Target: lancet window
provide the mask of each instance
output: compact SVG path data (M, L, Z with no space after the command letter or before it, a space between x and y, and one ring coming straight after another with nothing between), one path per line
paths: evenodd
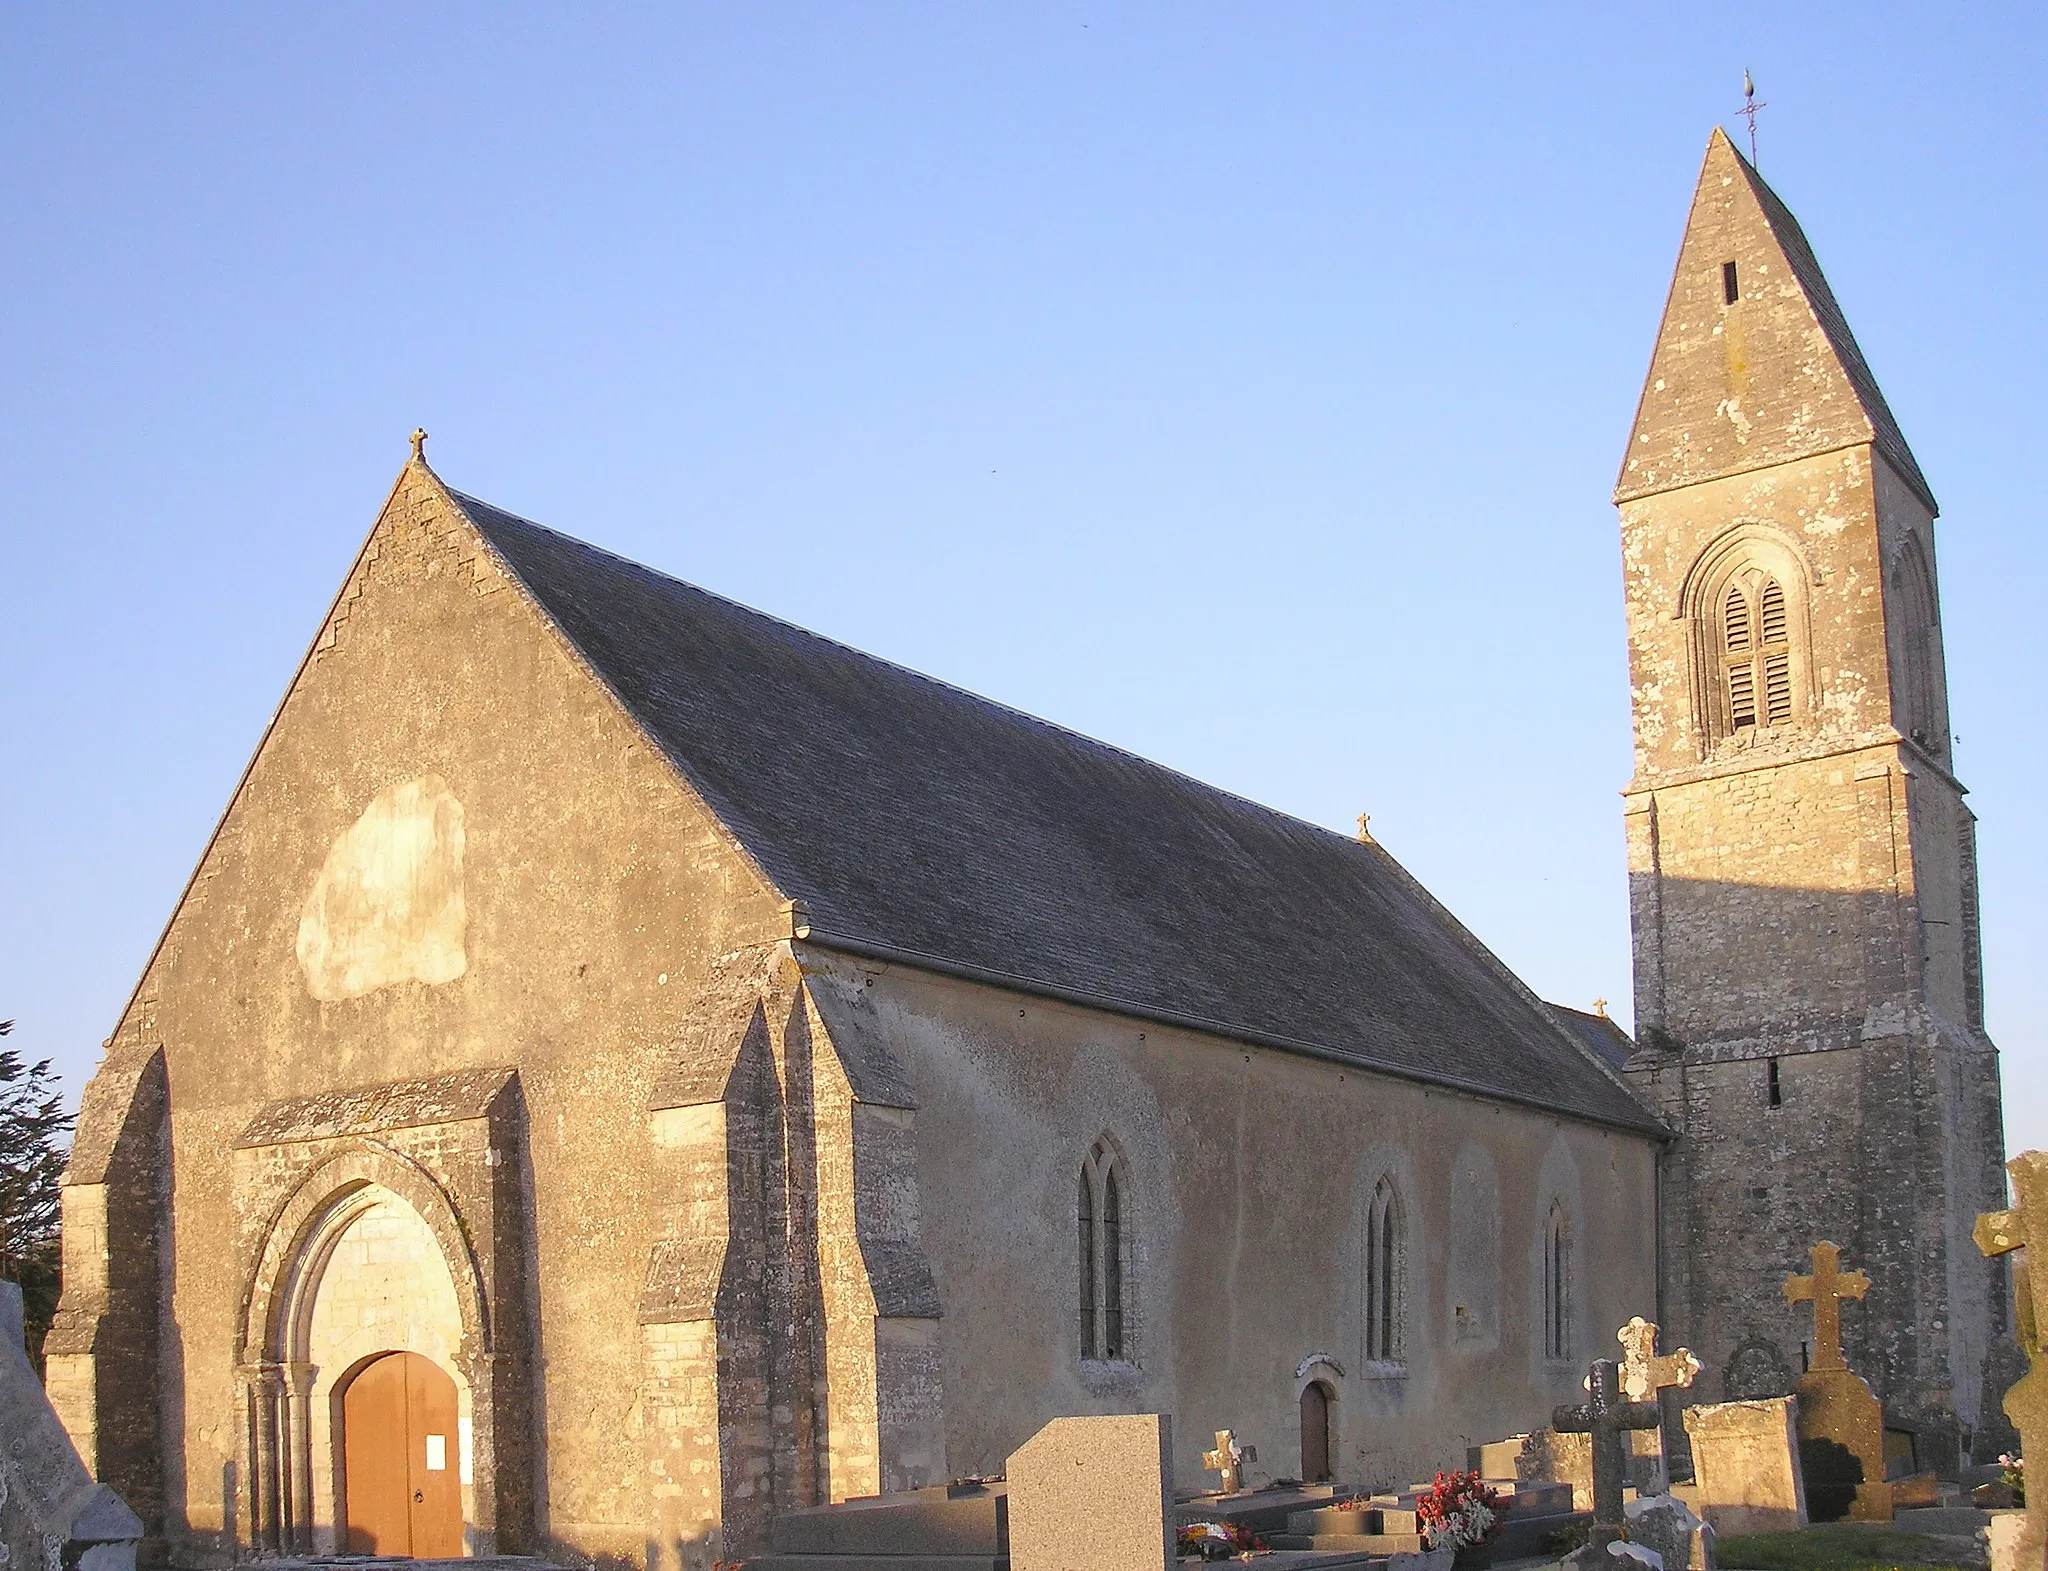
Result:
M1389 1363L1400 1360L1402 1344L1401 1306L1402 1238L1398 1203L1391 1182L1383 1178L1375 1189L1368 1211L1365 1239L1366 1275L1365 1309L1366 1313L1365 1357L1371 1362Z
M1079 1325L1082 1357L1093 1361L1126 1359L1124 1242L1126 1200L1124 1174L1115 1152L1105 1141L1096 1142L1081 1166L1078 1182Z
M1895 714L1898 727L1918 742L1940 754L1945 745L1937 648L1936 605L1932 583L1925 561L1916 545L1907 545L1893 571L1892 616L1898 625L1895 646L1897 658Z
M1566 1360L1572 1357L1571 1316L1571 1243L1567 1217L1561 1205L1552 1208L1545 1233L1543 1286L1545 1354L1549 1359Z

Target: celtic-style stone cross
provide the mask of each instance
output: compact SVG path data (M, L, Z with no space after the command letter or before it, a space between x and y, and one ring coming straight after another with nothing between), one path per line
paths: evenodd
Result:
M1552 1428L1563 1433L1589 1433L1592 1438L1593 1512L1595 1530L1613 1529L1604 1536L1610 1541L1623 1526L1623 1498L1627 1469L1626 1431L1657 1428L1662 1420L1659 1406L1623 1400L1619 1368L1614 1360L1602 1359L1592 1363L1587 1384L1590 1399L1584 1405L1559 1405L1552 1415Z
M1667 1492L1671 1481L1671 1456L1683 1444L1680 1418L1675 1408L1665 1406L1661 1392L1689 1388L1703 1366L1687 1347L1659 1357L1655 1351L1660 1327L1636 1315L1616 1333L1624 1352L1621 1370L1621 1391L1630 1401L1658 1403L1660 1412L1659 1447L1662 1476L1657 1492Z
M2025 1271L2014 1273L2019 1340L2029 1359L2029 1371L2004 1394L2003 1408L2021 1435L2021 1456L2048 1458L2048 1356L2044 1356L2036 1316L2040 1305L2048 1302L2048 1236L2036 1242L2029 1235L2038 1226L2048 1234L2048 1154L2029 1151L2006 1163L2019 1204L2015 1209L1979 1215L1973 1236L1982 1254L1994 1258L2024 1249ZM2048 1489L2031 1494L2020 1542L2015 1548L2015 1565L2039 1566L2048 1560Z
M1788 1277L1783 1287L1788 1303L1812 1302L1814 1317L1814 1343L1808 1367L1814 1371L1847 1369L1841 1349L1840 1303L1843 1298L1864 1299L1871 1282L1861 1270L1839 1272L1840 1250L1833 1242L1824 1241L1814 1244L1810 1252L1811 1275Z
M1204 1470L1218 1472L1221 1476L1220 1493L1233 1494L1243 1489L1242 1470L1243 1463L1257 1461L1256 1447L1242 1446L1237 1442L1232 1430L1215 1431L1216 1448L1203 1454Z
M1657 1391L1664 1388L1688 1388L1702 1368L1700 1361L1688 1348L1681 1348L1671 1355L1658 1356L1654 1351L1660 1327L1636 1315L1616 1334L1624 1351L1621 1376L1622 1391L1632 1401L1655 1401Z

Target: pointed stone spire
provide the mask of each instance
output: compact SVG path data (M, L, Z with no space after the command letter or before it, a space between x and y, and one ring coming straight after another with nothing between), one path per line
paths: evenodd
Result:
M1795 218L1718 127L1710 139L1659 334L1615 495L1618 501L1866 443L1931 510L1935 502Z

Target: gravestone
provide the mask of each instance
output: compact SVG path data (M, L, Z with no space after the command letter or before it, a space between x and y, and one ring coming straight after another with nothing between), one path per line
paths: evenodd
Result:
M1840 1271L1840 1249L1824 1240L1811 1247L1811 1274L1788 1276L1784 1289L1788 1302L1813 1305L1814 1335L1808 1370L1796 1384L1801 1460L1808 1510L1815 1520L1831 1520L1844 1515L1855 1521L1890 1521L1893 1498L1886 1477L1883 1408L1866 1382L1847 1367L1841 1348L1840 1305L1845 1298L1863 1299L1871 1283L1861 1270Z
M1666 1571L1716 1571L1715 1531L1681 1500L1667 1493L1627 1501L1624 1510L1628 1541L1658 1553Z
M1638 1481L1638 1488L1650 1493L1666 1493L1674 1477L1690 1475L1689 1448L1686 1443L1676 1393L1691 1386L1703 1366L1688 1347L1662 1357L1655 1352L1660 1327L1636 1315L1616 1333L1624 1352L1621 1373L1622 1394L1631 1402L1658 1404L1661 1418L1655 1431L1656 1457L1655 1478ZM1673 1465L1683 1458L1684 1467Z
M1792 1530L1805 1526L1808 1520L1798 1448L1797 1398L1779 1398L1695 1406L1685 1410L1684 1419L1694 1460L1695 1482L1685 1492L1686 1497L1719 1535Z
M1006 1461L1010 1571L1165 1571L1174 1561L1171 1425L1167 1414L1059 1418L1049 1423Z
M1204 1470L1220 1473L1219 1493L1234 1494L1243 1490L1243 1465L1257 1460L1256 1448L1239 1445L1232 1430L1215 1431L1215 1448L1202 1454Z
M1627 1402L1622 1396L1619 1369L1615 1361L1603 1359L1592 1363L1588 1380L1589 1401L1577 1406L1560 1405L1553 1413L1553 1428L1564 1433L1586 1433L1591 1436L1593 1521L1588 1547L1597 1553L1623 1534L1623 1496L1629 1455L1624 1437L1629 1431L1656 1427L1662 1420L1656 1404Z
M1545 1428L1523 1437L1512 1474L1501 1474L1527 1483L1542 1482L1568 1485L1572 1492L1572 1510L1591 1511L1593 1482L1592 1437L1591 1433L1565 1433Z
M2048 1458L2048 1361L2044 1359L2037 1318L2038 1306L2048 1300L2048 1236L2037 1244L2030 1240L2031 1228L2041 1225L2048 1234L2048 1154L2029 1150L2008 1162L2017 1208L1979 1215L1973 1235L1981 1252L1991 1259L2022 1250L2025 1255L2013 1277L2019 1343L2028 1360L2028 1371L2004 1394L2002 1406L2021 1437L2023 1458ZM1995 1571L2048 1571L2048 1489L2033 1488L2020 1518L1994 1518L1991 1546Z
M23 1311L19 1285L0 1282L0 1537L1 1561L12 1571L61 1566L66 1571L133 1571L143 1525L110 1488L93 1480L49 1402L23 1347Z

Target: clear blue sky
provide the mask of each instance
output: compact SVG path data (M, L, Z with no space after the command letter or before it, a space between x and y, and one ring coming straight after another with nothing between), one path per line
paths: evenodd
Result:
M2048 559L2041 526L2044 16L2041 6L1414 7L1035 3L1023 6L10 6L0 19L0 717L0 1013L20 1016L19 1044L81 1083L420 423L451 483L704 585L1339 829L1369 809L1376 834L1543 994L1578 1004L1630 994L1619 796L1630 758L1613 482L1707 132L1734 119L1745 64L1762 88L1762 168L1800 215L1936 491L1959 766L1981 815L1989 1011L2004 1057L2012 1143L2047 1146L2048 834L2040 812Z

